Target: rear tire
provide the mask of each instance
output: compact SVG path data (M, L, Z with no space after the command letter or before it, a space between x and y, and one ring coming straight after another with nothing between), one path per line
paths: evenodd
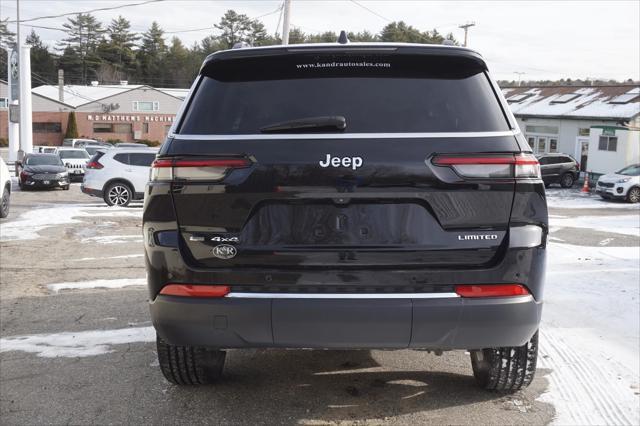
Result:
M112 206L116 205L119 206L124 207L128 206L131 201L133 197L133 191L131 187L127 183L121 182L114 182L109 185L104 193L104 200L107 205Z
M631 203L636 203L640 202L640 187L634 187L630 188L627 194L627 201Z
M565 173L565 174L561 176L560 183L561 187L564 188L571 188L574 184L575 180L574 176L570 173Z
M225 351L218 350L201 347L187 346L178 346L169 344L157 336L157 349L160 368L165 378L170 382L177 385L186 385L209 384L216 382L221 377L226 355Z
M473 372L478 385L487 390L507 392L513 392L528 386L533 380L536 368L538 349L538 332L536 332L529 342L520 347L509 347L484 349L471 352L471 357Z

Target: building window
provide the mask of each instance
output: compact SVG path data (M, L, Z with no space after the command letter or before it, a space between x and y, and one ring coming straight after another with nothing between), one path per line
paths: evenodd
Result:
M555 126L530 125L526 127L526 132L529 133L554 134L558 134L559 132L559 128Z
M8 108L9 103L8 102L8 98L0 98L0 108Z
M578 136L590 136L590 128L579 128L578 131Z
M136 111L158 111L159 109L159 102L155 101L133 101L133 110Z
M144 122L142 125L142 133L147 134L149 133L149 124L148 122Z
M549 152L552 153L557 153L558 151L558 140L555 138L550 138L549 141Z
M32 123L33 133L62 133L62 127L60 122L36 122Z
M132 124L128 123L117 123L113 124L113 133L126 134L131 134L132 132Z
M113 127L111 123L93 123L93 132L96 133L113 133Z
M618 138L615 136L600 136L599 141L598 149L602 151L617 151L617 144Z

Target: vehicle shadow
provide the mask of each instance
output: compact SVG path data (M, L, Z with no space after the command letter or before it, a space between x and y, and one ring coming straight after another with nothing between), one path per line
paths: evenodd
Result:
M381 369L370 351L302 351L271 350L249 352L233 351L228 358L230 362L223 379L214 386L187 388L172 386L168 388L169 408L181 411L181 422L205 418L241 419L242 423L262 424L302 423L307 424L325 424L329 422L349 422L367 420L380 421L397 416L441 410L439 416L451 406L459 417L457 421L447 416L438 418L446 423L465 423L465 410L459 408L488 402L496 410L508 415L496 402L505 399L505 394L487 392L477 387L471 374L429 371L433 357L416 351L386 352L382 356L411 358L406 369L398 370ZM424 362L423 369L415 368L422 358ZM183 408L188 400L189 410ZM485 419L490 424L496 420Z

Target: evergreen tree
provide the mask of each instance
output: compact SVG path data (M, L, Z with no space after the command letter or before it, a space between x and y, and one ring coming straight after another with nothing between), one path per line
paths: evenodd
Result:
M64 52L63 56L64 62L61 57L61 63L66 74L79 71L73 68L73 64L79 64L79 68L80 74L78 79L82 84L86 84L88 80L96 76L96 71L101 62L101 59L98 53L98 48L103 38L104 30L101 23L91 14L84 14L80 13L75 17L68 18L68 22L64 23L63 26L67 34L67 38L63 39L60 45L60 49Z
M191 75L190 65L191 65L189 61L190 51L186 49L179 38L173 37L171 41L171 44L164 59L165 80L164 83L171 87L182 87L189 84L186 79L191 76L191 81L195 75Z
M106 31L107 37L100 46L100 55L104 61L108 63L112 68L115 80L126 80L135 70L135 54L134 50L135 44L139 37L130 31L131 26L129 21L120 15L118 18L112 20Z
M335 32L331 31L326 31L326 32L319 34L307 35L305 42L308 43L330 43L338 41L338 36Z
M222 33L217 37L224 49L231 49L236 43L243 42L250 42L248 35L252 33L252 21L246 14L239 14L233 10L228 10L221 19L220 23L213 25L222 32Z
M53 81L57 81L57 69L55 57L48 49L34 30L33 29L26 39L26 43L31 46L31 70L37 80L38 76L42 80L53 82Z
M67 127L64 138L78 138L78 132L76 119L75 112L71 111L69 114L69 118L68 120Z
M381 41L386 42L400 42L421 43L425 43L425 37L419 30L409 25L402 21L392 22L386 25L381 31L380 36Z
M4 20L0 20L0 78L6 81L8 80L7 71L7 62L8 58L7 55L6 48L12 48L15 43L15 34L8 29L7 19Z
M299 28L295 27L289 31L289 43L292 44L300 44L305 43L307 35Z
M164 32L161 28L158 23L154 21L148 31L143 34L140 47L137 53L138 77L143 83L159 87L163 86L165 73L162 67L167 50L164 38Z

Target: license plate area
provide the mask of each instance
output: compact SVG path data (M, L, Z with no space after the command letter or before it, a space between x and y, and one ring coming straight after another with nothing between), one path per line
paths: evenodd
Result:
M372 347L403 348L408 347L411 336L412 308L411 299L385 300L304 299L274 299L272 303L272 321L274 344L283 347L346 348Z
M331 203L314 203L312 204L267 204L258 209L245 225L240 236L241 244L251 246L296 246L301 249L307 246L316 248L342 246L361 246L380 247L416 245L426 244L430 235L443 230L427 209L416 203L358 203L346 205L338 205Z

